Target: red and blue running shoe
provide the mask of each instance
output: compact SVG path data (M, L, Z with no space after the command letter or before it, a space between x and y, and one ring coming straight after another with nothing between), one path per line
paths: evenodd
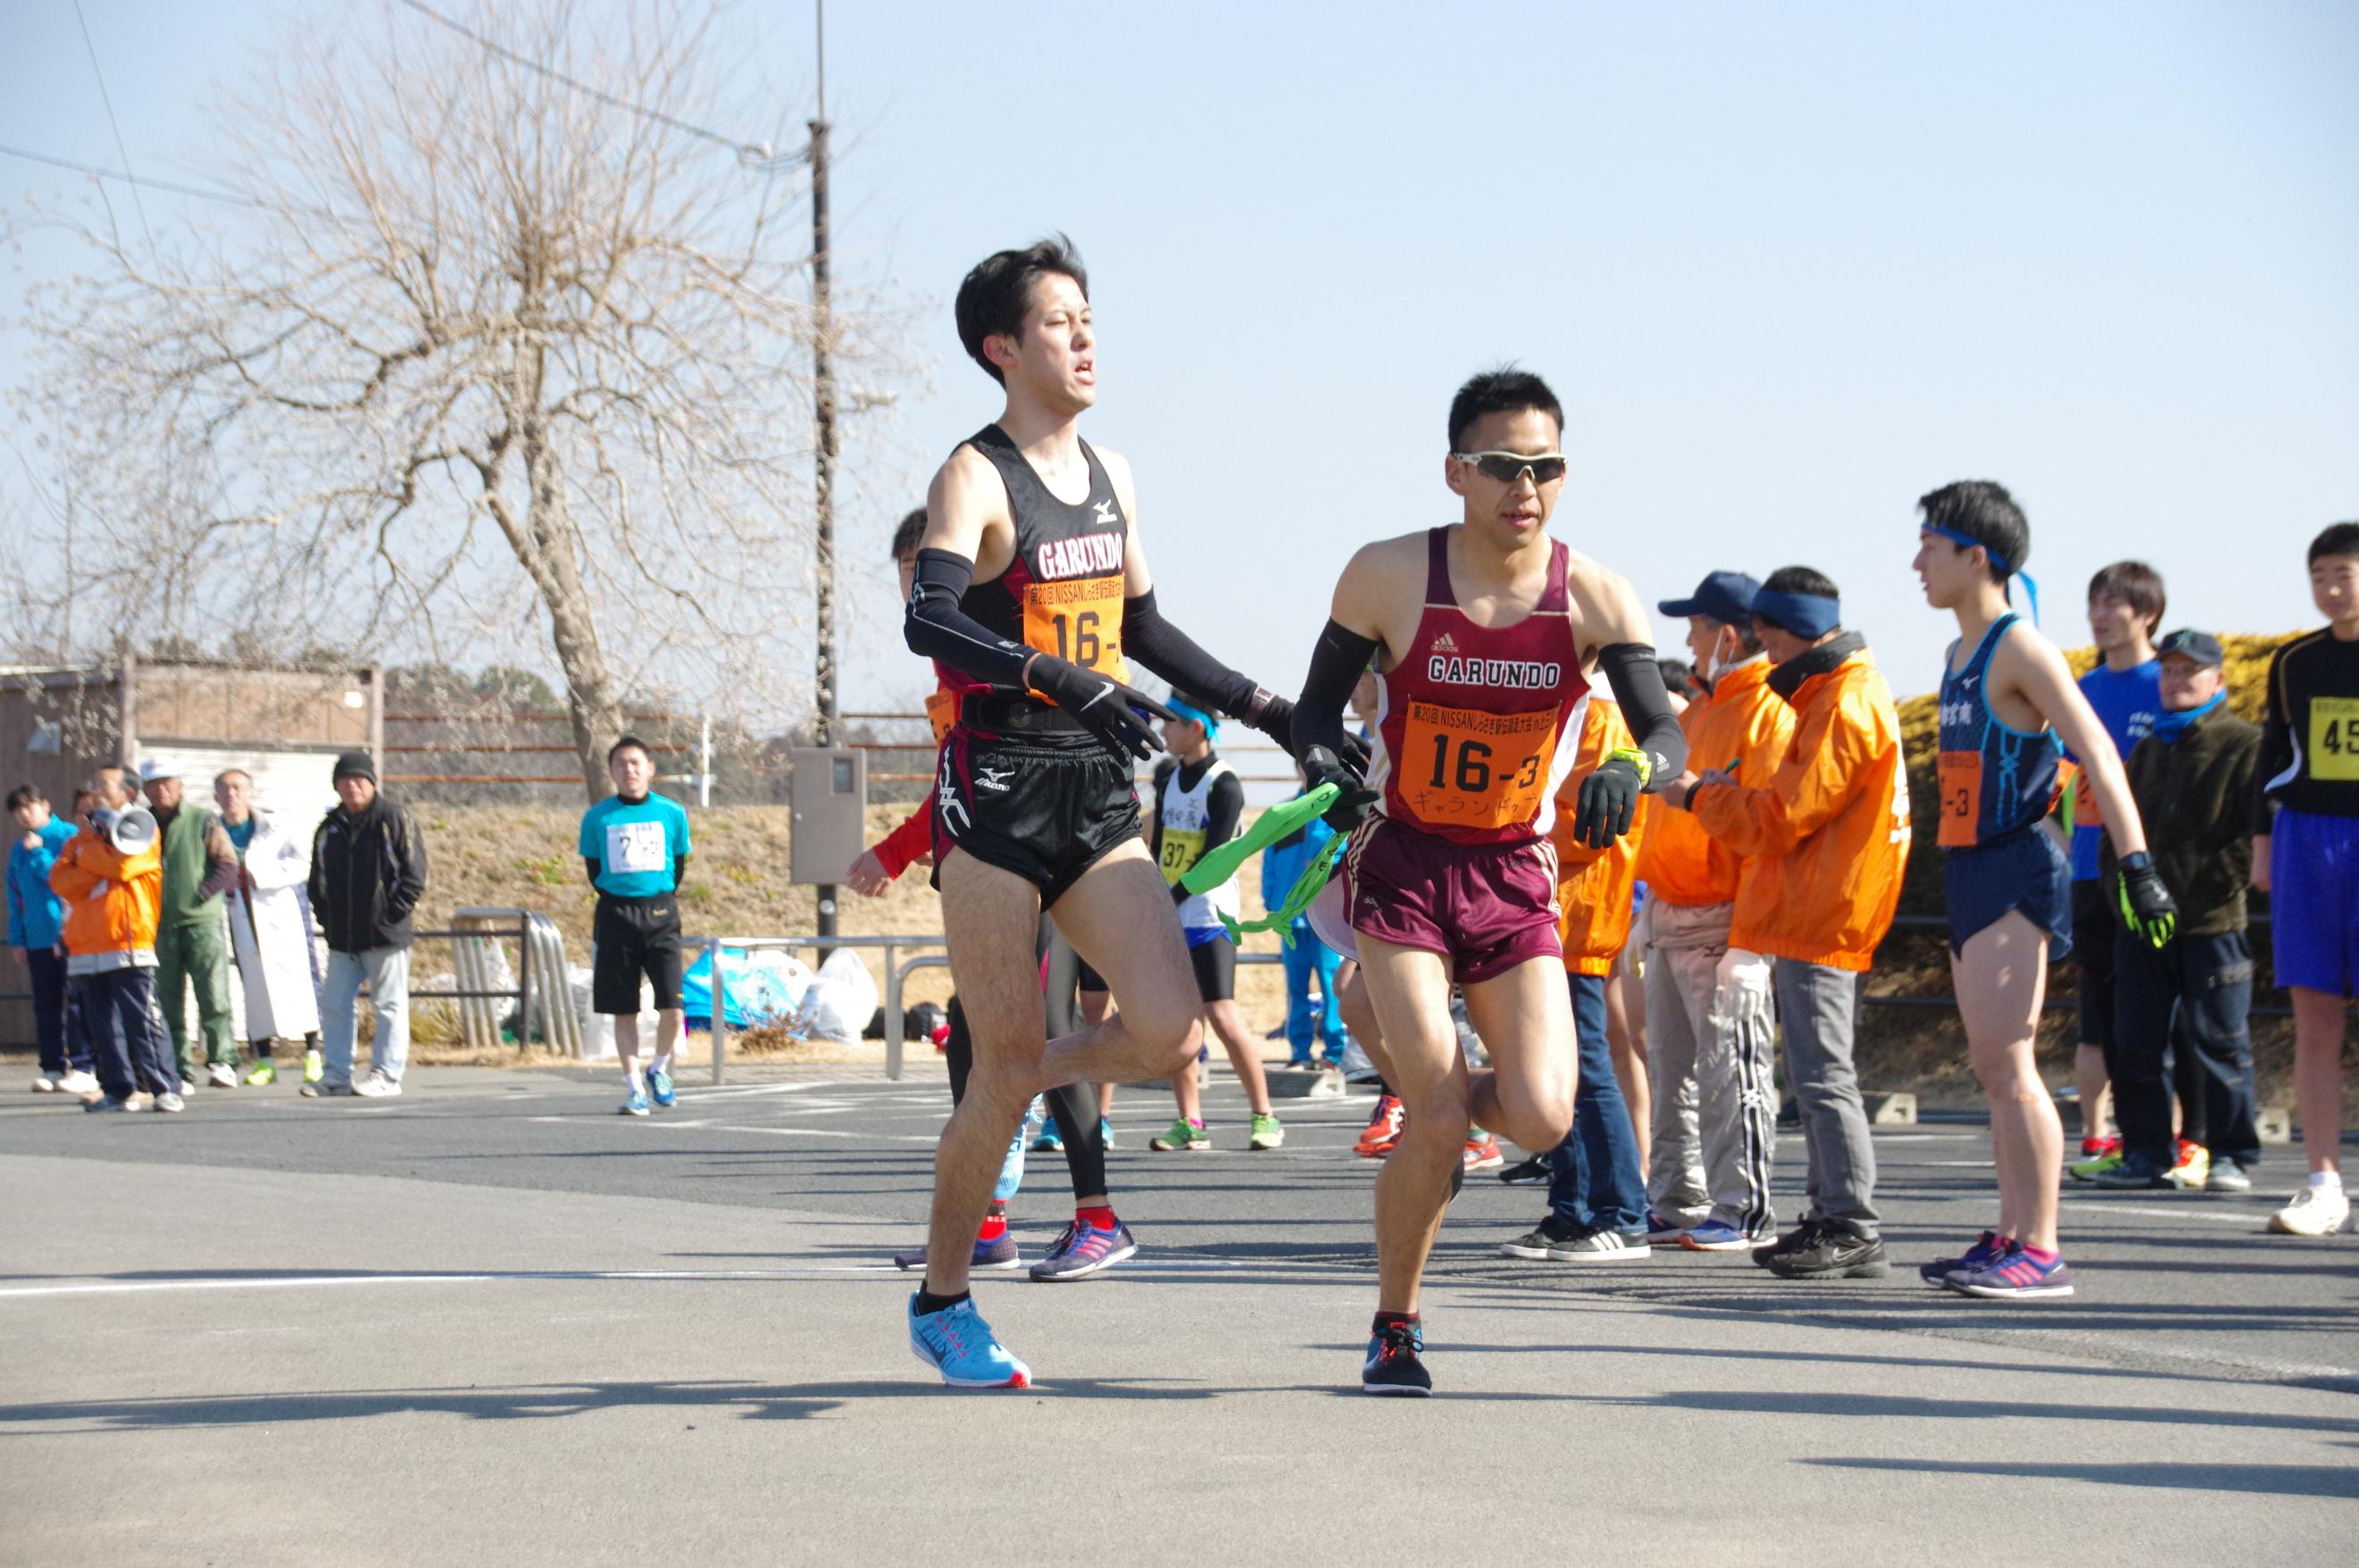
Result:
M1022 1266L1017 1246L1012 1232L1004 1230L997 1237L988 1241L977 1237L969 1267L974 1270L999 1270L1011 1269ZM893 1258L897 1268L908 1271L923 1270L927 1261L926 1248L920 1248L897 1253Z
M1137 1250L1135 1238L1123 1223L1110 1228L1098 1226L1078 1218L1071 1221L1046 1255L1030 1268L1030 1278L1037 1282L1065 1282L1082 1279L1130 1258Z
M1971 1270L1962 1268L1944 1277L1943 1283L1951 1290L1977 1298L2030 1300L2067 1297L2075 1293L2070 1272L2060 1255L2043 1266L2027 1253L2018 1240L2007 1240L2003 1253L1982 1269Z
M1993 1231L1986 1230L1980 1233L1976 1240L1962 1256L1938 1258L1920 1265L1920 1278L1930 1286L1940 1287L1946 1283L1947 1276L1957 1271L1976 1272L1988 1267L2002 1256L2007 1241Z
M1429 1397L1432 1390L1431 1377L1421 1363L1422 1337L1421 1324L1395 1322L1371 1338L1363 1370L1363 1391L1379 1395Z
M945 1383L953 1388L1022 1388L1029 1387L1029 1368L997 1344L995 1334L969 1298L936 1312L921 1315L916 1311L917 1295L913 1293L907 1312L912 1353L940 1372Z

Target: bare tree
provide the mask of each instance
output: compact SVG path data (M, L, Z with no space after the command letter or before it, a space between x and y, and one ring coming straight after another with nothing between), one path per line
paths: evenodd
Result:
M716 144L701 125L766 124L734 98L715 12L691 0L663 0L603 27L563 0L509 1L458 17L483 41L389 3L367 36L343 23L298 22L266 73L235 98L204 161L248 206L221 205L221 225L157 245L99 212L67 219L95 256L89 275L35 294L32 322L49 349L42 387L108 521L121 604L158 628L372 648L397 637L427 658L484 648L503 629L539 621L560 673L587 789L603 793L603 748L621 727L623 691L654 670L788 713L808 705L807 659L777 658L780 624L809 582L811 323L799 161ZM885 375L883 317L856 308L836 312L838 359Z

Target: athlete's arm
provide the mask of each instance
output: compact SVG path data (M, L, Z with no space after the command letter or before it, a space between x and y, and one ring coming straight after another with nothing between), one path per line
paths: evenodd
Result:
M583 860L588 878L592 886L595 887L599 877L603 874L603 861L600 857L584 855Z
M2017 693L2054 728L2060 740L2080 759L2082 774L2092 787L2099 805L2104 831L2117 855L2124 860L2147 849L2142 822L2119 756L2108 733L2086 700L2060 653L2043 637L2019 626L2009 630L1993 659L1989 682Z
M1025 666L1034 650L987 629L964 613L960 601L977 577L988 582L1005 572L1013 557L1013 530L1004 485L986 459L962 445L937 474L928 494L926 530L921 538L913 585L905 620L905 641L911 650L995 685L1022 688Z
M1234 773L1227 773L1213 781L1207 793L1204 848L1207 852L1235 838L1239 832L1245 801L1243 784Z

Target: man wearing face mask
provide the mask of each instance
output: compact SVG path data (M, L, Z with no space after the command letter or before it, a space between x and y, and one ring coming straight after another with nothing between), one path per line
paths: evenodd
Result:
M1775 1239L1768 1183L1775 1141L1774 1025L1770 960L1730 942L1732 917L1755 858L1711 836L1690 811L1653 812L1636 870L1648 889L1646 978L1650 1062L1656 1079L1648 1180L1650 1239L1703 1251L1738 1250ZM1750 621L1758 583L1745 573L1724 570L1708 574L1688 598L1658 603L1662 615L1685 618L1696 671L1707 690L1680 714L1691 757L1748 783L1766 784L1781 762L1793 734L1795 713L1768 685L1771 666Z

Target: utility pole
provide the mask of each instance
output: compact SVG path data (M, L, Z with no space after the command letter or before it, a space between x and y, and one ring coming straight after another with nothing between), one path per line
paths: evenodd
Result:
M836 391L832 362L831 264L829 225L829 125L824 104L824 0L815 0L817 39L817 115L808 123L812 180L814 373L816 512L816 744L834 746L841 714L834 607L835 559L832 493L838 445ZM837 935L837 887L821 884L817 889L818 936Z

